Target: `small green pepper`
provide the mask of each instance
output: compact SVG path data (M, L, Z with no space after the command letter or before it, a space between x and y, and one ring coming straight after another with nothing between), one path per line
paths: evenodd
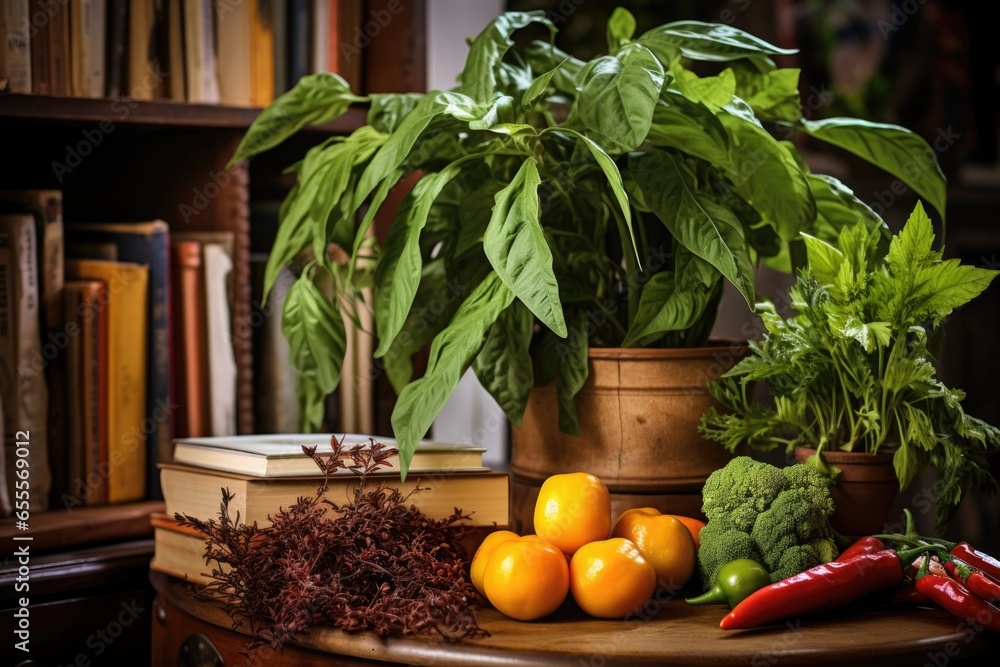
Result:
M771 584L770 574L763 566L753 560L745 559L738 559L728 563L719 570L714 588L700 596L687 599L687 603L693 605L716 604L728 604L732 608L757 590Z

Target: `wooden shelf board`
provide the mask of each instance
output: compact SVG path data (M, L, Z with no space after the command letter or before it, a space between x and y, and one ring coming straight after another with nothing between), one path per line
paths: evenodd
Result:
M107 121L115 124L243 129L247 128L260 113L260 108L185 103L167 100L140 101L127 98L104 98L100 99L55 97L38 95L4 94L0 96L0 119L14 119L86 124L93 124ZM305 129L341 134L352 131L364 123L366 111L363 107L353 107L333 122Z
M32 551L45 551L98 542L138 538L153 535L149 515L163 512L165 507L163 501L144 501L129 504L79 508L69 511L59 508L31 514L28 532L16 529L14 516L0 520L0 542L10 545L14 536L31 536L32 540L23 544L29 544Z

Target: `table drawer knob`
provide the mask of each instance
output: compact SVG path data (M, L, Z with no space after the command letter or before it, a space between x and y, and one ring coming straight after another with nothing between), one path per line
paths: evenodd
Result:
M224 662L221 655L209 638L201 633L196 633L189 636L182 644L178 663L178 667L224 667Z

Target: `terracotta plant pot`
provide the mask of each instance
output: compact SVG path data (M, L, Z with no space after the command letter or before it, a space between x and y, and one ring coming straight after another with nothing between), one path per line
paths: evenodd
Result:
M600 477L623 508L639 504L656 506L664 512L686 514L701 506L700 491L707 476L733 458L721 445L705 440L696 432L701 415L711 406L717 405L707 392L707 381L718 378L747 353L745 344L730 343L701 348L649 349L591 348L589 378L577 398L581 437L568 436L559 430L556 384L532 390L520 429L513 427L512 458L512 524L530 532L533 496L545 478L558 473L585 471Z
M822 455L825 462L841 470L831 490L831 495L836 507L831 523L835 530L847 536L860 536L883 533L899 491L899 485L892 462L893 455L889 453L878 453L831 451L823 450ZM802 464L817 450L798 446L795 450L795 460Z

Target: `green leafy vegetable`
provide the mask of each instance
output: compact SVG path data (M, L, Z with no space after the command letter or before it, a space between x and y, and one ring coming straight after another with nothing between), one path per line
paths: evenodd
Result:
M943 260L941 251L933 249L934 235L931 221L919 203L900 233L886 246L882 224L863 220L842 229L837 247L815 237L804 236L809 264L790 291L796 315L781 319L769 301L758 305L768 332L763 341L751 343L752 353L709 389L729 412L710 411L702 418L701 433L733 450L745 442L758 450L803 445L822 450L892 451L901 489L931 466L944 475L937 513L939 527L945 524L967 490L974 484L987 491L999 490L985 456L1000 446L1000 431L966 414L960 404L963 394L937 381L928 342L931 333L952 312L980 294L1000 272L960 264L959 260ZM764 381L774 401L772 408L750 401L754 381ZM822 458L816 456L809 463L823 470Z

